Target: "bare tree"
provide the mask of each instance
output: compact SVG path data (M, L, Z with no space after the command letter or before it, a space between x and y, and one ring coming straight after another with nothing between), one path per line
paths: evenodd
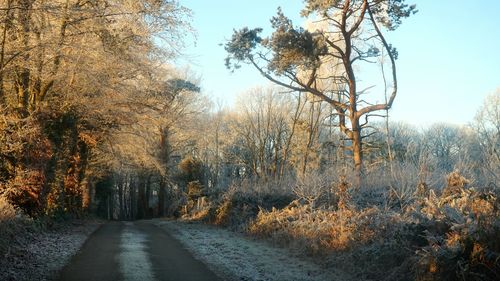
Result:
M494 93L490 95L485 99L483 104L476 114L475 121L472 125L473 129L476 131L484 156L484 160L483 167L485 167L491 177L494 181L498 182L499 178L500 156L500 89L497 89Z

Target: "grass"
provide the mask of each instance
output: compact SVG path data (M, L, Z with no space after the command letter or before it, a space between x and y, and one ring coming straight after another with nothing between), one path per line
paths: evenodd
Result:
M25 233L29 233L31 228L33 227L31 220L21 214L22 213L18 210L11 204L8 201L5 197L0 195L0 258L3 258L10 250L12 245Z

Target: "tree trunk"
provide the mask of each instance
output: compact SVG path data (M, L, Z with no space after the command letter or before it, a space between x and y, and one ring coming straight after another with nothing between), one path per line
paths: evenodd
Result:
M139 180L134 180L131 178L129 178L129 205L128 203L129 209L129 219L133 219L136 218L137 210L137 203L136 201L137 195L136 191L137 187L137 181Z
M111 191L108 198L109 198L110 206L109 204L110 210L110 220L114 220L115 218L114 214L115 212L115 207L114 192L112 189Z
M352 136L352 148L355 176L355 185L359 188L362 184L363 162L362 140L361 129L359 122L359 119L355 118L352 122L353 122L352 127L353 125Z
M125 218L124 205L124 194L123 190L124 184L124 180L122 176L123 175L119 175L118 181L117 186L118 184L118 192L119 210L119 219L122 220Z
M48 82L44 84L39 93L38 101L43 101L46 97L49 91L55 83L55 77L58 73L62 58L62 49L64 45L64 41L66 40L66 30L68 26L69 16L69 1L66 1L64 8L64 14L61 23L59 33L59 37L56 51L56 55L54 57L52 69L50 75L51 77Z
M24 116L27 114L29 106L30 88L30 74L29 63L30 59L29 48L29 43L31 27L31 20L32 0L24 0L19 2L21 7L18 12L18 19L22 29L21 28L22 33L20 37L21 37L23 49L24 54L22 55L23 65L18 70L17 84L18 90L18 106Z
M131 182L128 174L126 174L124 175L123 192L123 201L124 215L124 219L130 219L131 217L131 206L130 201L131 191L130 193L131 187Z
M6 101L4 89L4 71L5 64L4 66L5 58L5 48L7 36L7 31L9 28L10 15L11 5L12 0L8 0L5 14L5 18L3 27L2 34L0 49L0 106L5 105L6 105Z
M166 190L166 182L164 176L160 177L159 187L158 200L158 216L161 217L165 216Z
M348 77L349 97L349 118L351 123L352 129L351 139L352 143L352 148L355 177L355 184L358 188L361 186L363 167L362 134L361 135L362 128L360 125L357 105L358 101L357 84L351 57L352 49L351 35L345 29L345 17L344 19L344 25L342 31L345 41L345 54L343 58L343 63Z
M29 105L29 90L30 72L28 68L23 67L18 71L20 72L18 75L17 79L18 93L17 92L18 107L21 111L23 115L26 115L28 111Z
M145 176L141 175L139 178L138 190L137 203L137 214L136 218L139 219L144 219L146 216L146 196L147 180Z
M152 218L153 215L150 208L150 199L149 201L151 194L151 181L152 175L148 175L146 182L145 190L144 207L145 218Z
M36 73L32 79L34 80L33 87L30 98L30 110L33 111L38 107L38 103L42 85L42 78L43 72L45 47L42 46L41 34L41 30L36 30L35 34L38 47L40 45L38 52L36 56Z

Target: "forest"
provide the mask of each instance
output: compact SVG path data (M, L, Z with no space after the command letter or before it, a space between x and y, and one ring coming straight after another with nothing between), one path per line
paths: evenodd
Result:
M225 44L227 72L246 66L268 79L269 83L237 94L235 106L227 106L211 98L200 86L200 77L190 69L176 66L176 59L183 56L186 41L195 38L191 11L176 1L42 0L0 0L0 259L6 253L10 234L24 229L15 225L98 217L105 220L136 220L166 217L214 225L300 251L307 256L322 258L365 280L500 280L500 88L490 93L467 126L441 122L422 128L389 119L392 106L397 108L399 93L397 76L398 42L389 42L385 36L418 14L416 6L403 0L304 0L302 17L313 20L306 28L293 23L280 9L271 20L272 33L264 36L261 28L237 28ZM375 69L379 92L362 83L362 68Z

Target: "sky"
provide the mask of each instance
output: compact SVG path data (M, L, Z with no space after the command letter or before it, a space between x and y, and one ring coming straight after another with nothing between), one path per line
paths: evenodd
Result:
M443 122L455 124L466 124L472 121L486 96L496 91L500 86L500 17L497 13L500 9L500 0L438 0L406 0L417 5L418 13L405 20L397 30L386 34L386 39L398 49L399 57L397 61L398 81L398 94L390 114L392 121L401 121L420 126L427 126L436 122ZM181 4L191 9L193 13L192 24L197 33L196 40L188 40L184 55L184 59L178 62L181 66L186 67L201 77L201 90L215 100L229 106L233 105L238 95L254 87L270 85L256 70L249 66L244 66L233 74L224 67L224 60L227 55L222 45L231 37L233 29L261 27L269 34L271 30L269 19L276 14L277 7L282 7L285 14L293 20L296 25L304 25L304 19L299 16L304 1L296 0L180 0Z

